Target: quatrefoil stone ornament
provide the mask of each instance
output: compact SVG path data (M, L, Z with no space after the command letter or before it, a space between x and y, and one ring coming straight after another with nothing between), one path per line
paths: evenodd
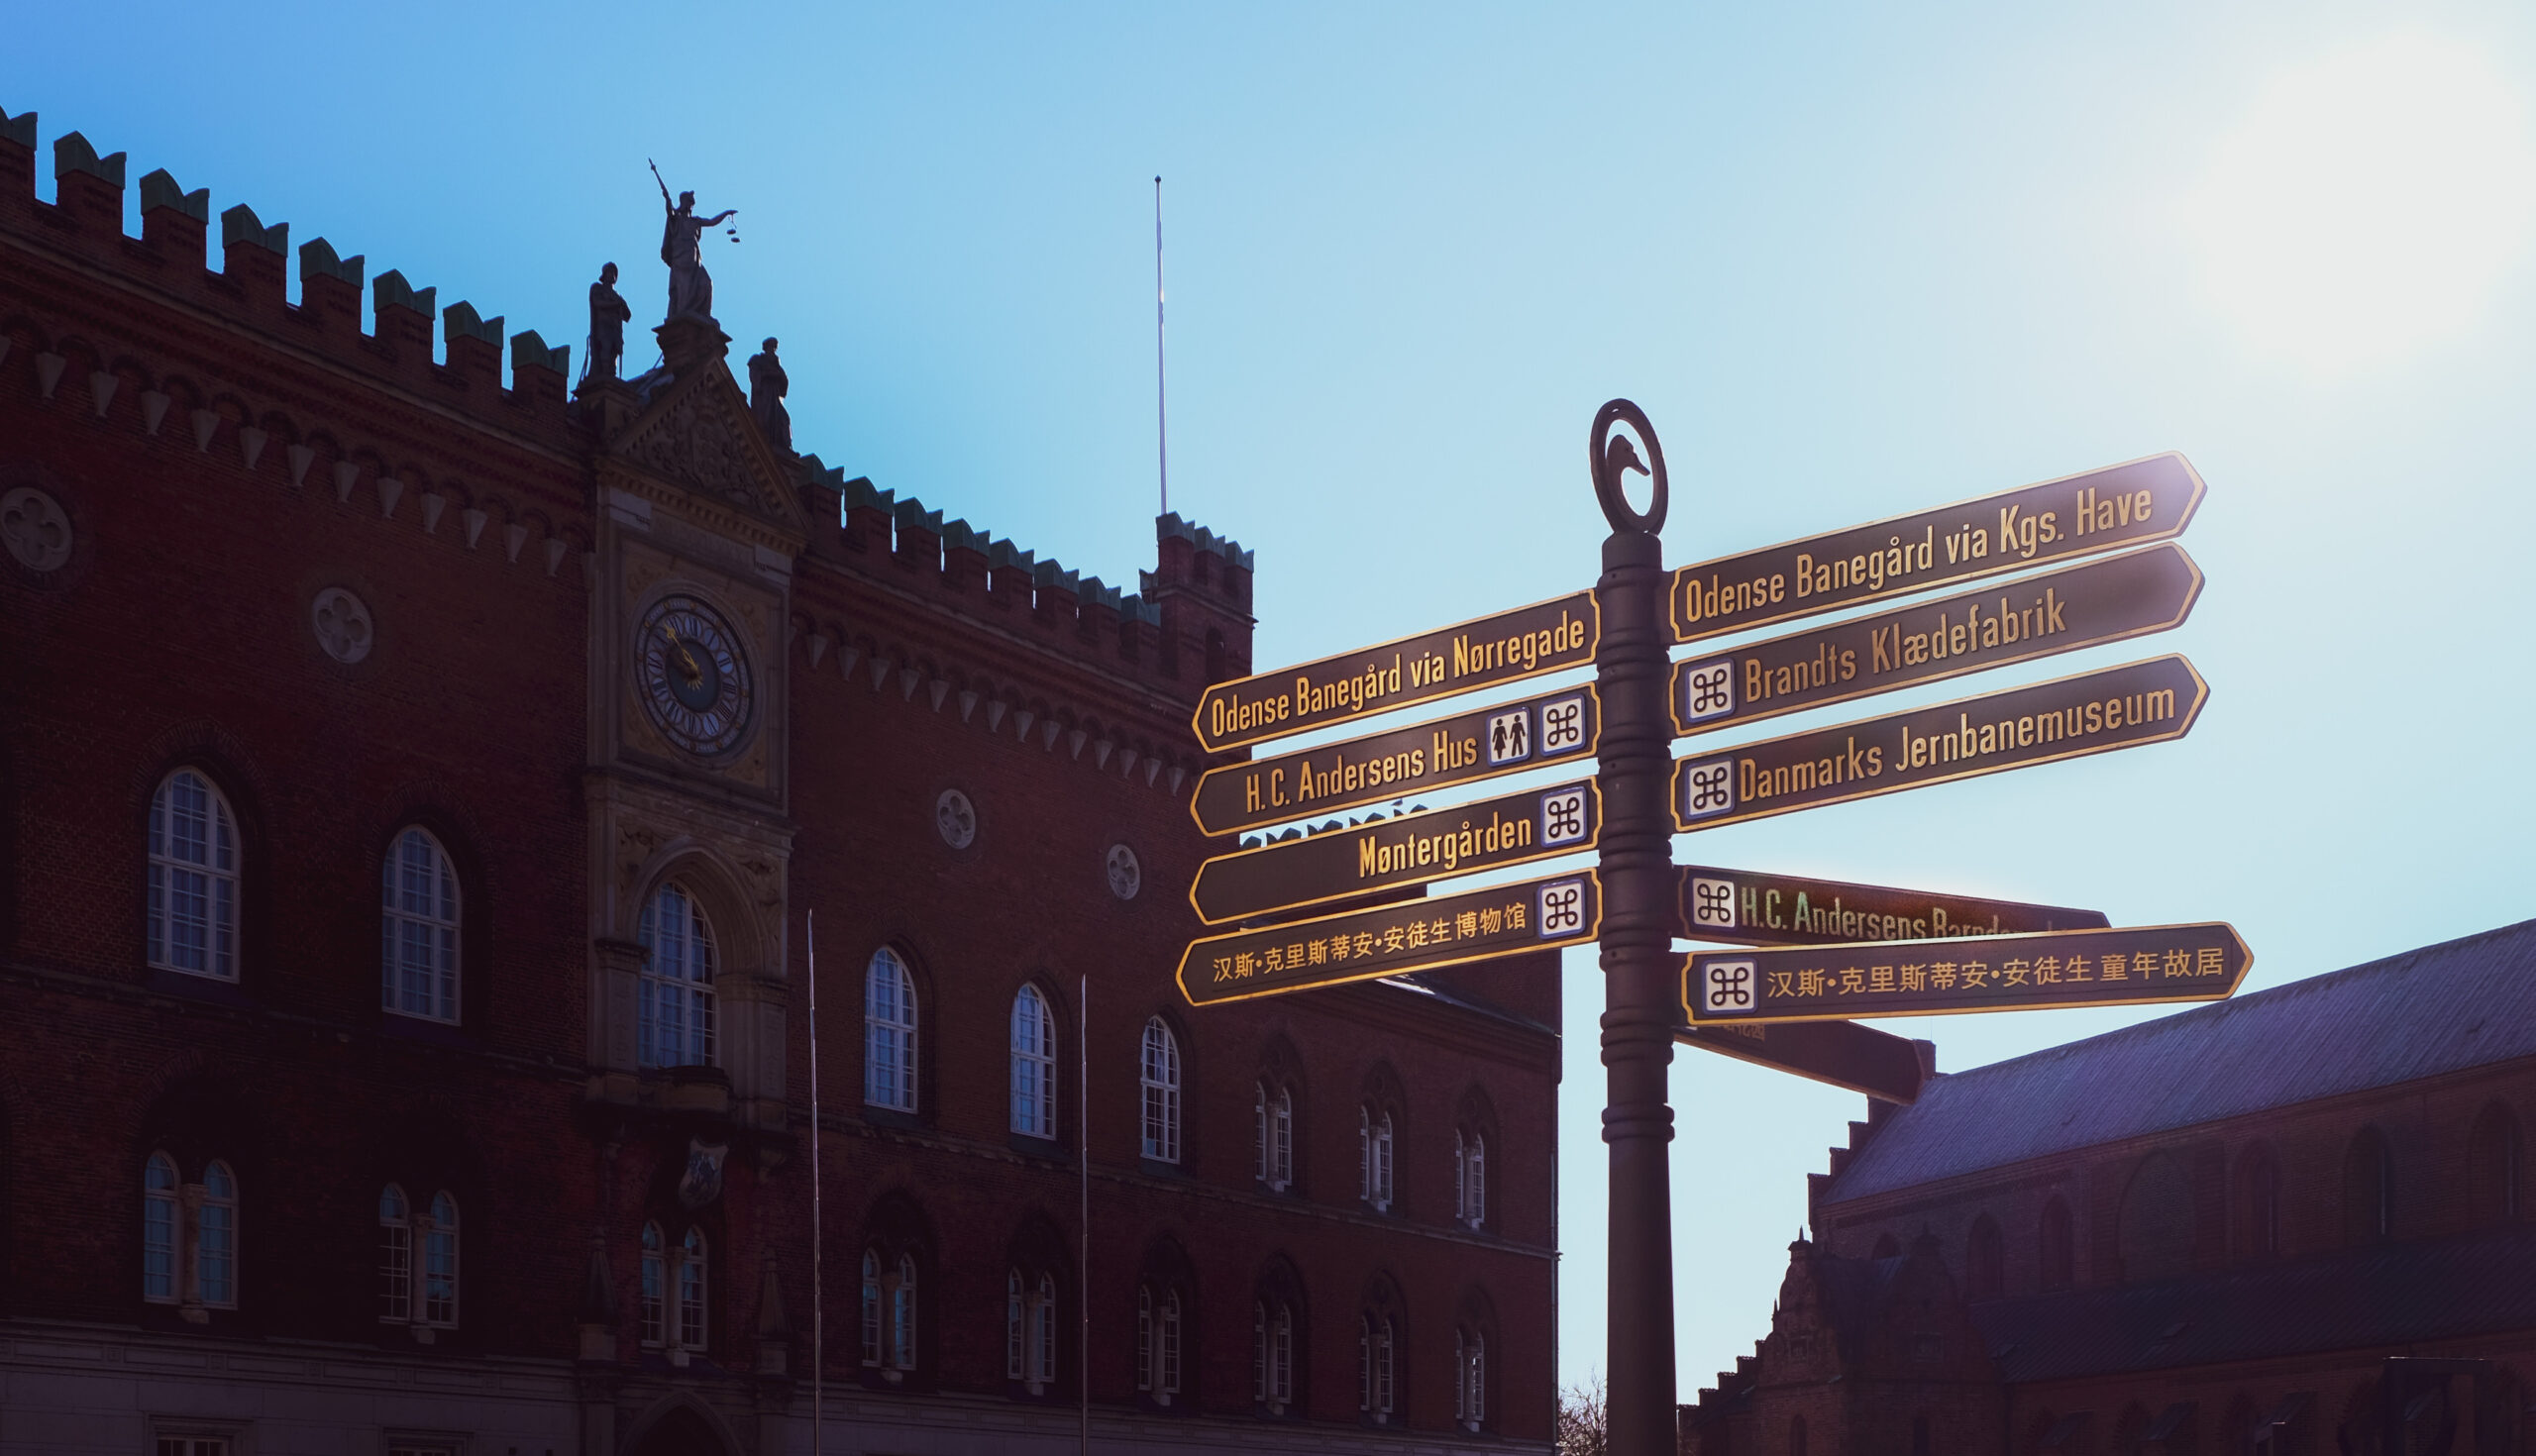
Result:
M1122 901L1134 899L1141 886L1141 870L1137 857L1129 847L1122 843L1113 845L1108 853L1106 864L1108 883L1113 894Z
M330 587L318 592L312 604L312 626L321 648L333 659L348 666L361 662L369 655L375 641L370 610L357 596L342 587Z
M67 561L72 547L72 530L66 514L54 497L32 487L20 487L0 497L0 536L12 557L29 569L38 572L55 571Z
M955 850L968 848L974 841L977 831L976 811L968 796L956 789L946 789L937 797L936 812L937 829L945 843Z

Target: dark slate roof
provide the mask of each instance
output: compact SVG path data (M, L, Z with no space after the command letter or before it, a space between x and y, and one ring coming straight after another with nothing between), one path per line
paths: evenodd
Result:
M2285 1263L2132 1287L2081 1291L1983 1302L1968 1308L2005 1380L2030 1382L2328 1351L2382 1347L2536 1327L2536 1225L2522 1223L2447 1239L2386 1244Z
M2536 1055L2536 919L2245 995L2000 1063L1930 1080L1914 1104L1898 1108L1832 1184L1826 1201L1835 1203L2066 1151Z

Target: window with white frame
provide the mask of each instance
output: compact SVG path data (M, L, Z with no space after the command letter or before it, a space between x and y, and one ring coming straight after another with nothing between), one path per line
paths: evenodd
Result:
M175 1303L179 1295L177 1279L180 1251L179 1181L174 1162L163 1152L153 1152L145 1164L143 1213L143 1253L144 1299L153 1302Z
M224 980L236 980L240 849L233 815L221 792L198 771L180 768L161 781L153 799L148 824L148 961L153 967Z
M1035 986L1023 985L1013 999L1010 1027L1010 1131L1026 1136L1049 1139L1054 1136L1055 1070L1053 1018L1046 998Z
M911 1254L886 1255L878 1249L866 1249L862 1264L862 1327L863 1365L880 1371L883 1378L895 1383L915 1368L917 1355L917 1270Z
M1140 1062L1140 1082L1142 1093L1141 1150L1144 1159L1177 1164L1181 1159L1181 1058L1175 1035L1158 1016L1147 1021L1143 1032Z
M1007 1272L1007 1379L1021 1383L1029 1395L1040 1395L1053 1388L1056 1378L1056 1292L1053 1278L1044 1271L1031 1278L1015 1267Z
M1486 1220L1487 1153L1485 1134L1473 1129L1463 1129L1456 1132L1455 1163L1456 1219L1474 1229L1481 1227Z
M912 977L900 957L886 946L873 955L867 971L866 1021L865 1099L868 1104L912 1114L917 1109L917 1028L918 1008Z
M196 1224L194 1268L199 1303L210 1308L236 1308L238 1299L239 1229L239 1193L237 1180L226 1163L215 1159L205 1167Z
M640 1306L641 1338L645 1344L669 1350L675 1359L683 1360L687 1353L704 1351L709 1345L708 1303L709 1250L701 1229L689 1226L675 1246L669 1244L659 1223L646 1221L641 1234Z
M1377 1424L1388 1424L1396 1412L1396 1396L1394 1323L1387 1314L1368 1312L1360 1316L1360 1409Z
M644 1067L712 1066L716 1055L715 1000L716 953L712 928L702 906L686 886L674 881L662 883L645 904L637 933L644 954L639 992L638 1061Z
M447 1191L438 1192L418 1213L398 1184L385 1185L379 1198L380 1251L378 1290L381 1322L412 1324L423 1339L431 1329L455 1327L458 1323L460 1276L460 1222L457 1202Z
M1138 1286L1137 1389L1161 1405L1169 1406L1181 1389L1182 1300L1177 1289L1148 1282Z
M640 1338L646 1345L664 1345L667 1331L666 1312L669 1262L663 1235L658 1223L646 1222L641 1233L639 1296Z
M1484 1332L1475 1327L1456 1330L1455 1379L1455 1417L1468 1431L1477 1432L1486 1420L1485 1381L1486 1377L1486 1344Z
M1394 1201L1394 1121L1388 1109L1364 1106L1360 1110L1360 1199L1377 1211L1390 1211Z
M1293 1099L1290 1090L1264 1082L1254 1085L1254 1146L1255 1178L1269 1191L1282 1193L1291 1189L1293 1182Z
M379 1199L380 1253L378 1282L379 1317L384 1322L405 1322L410 1319L413 1288L412 1246L412 1220L406 1196L398 1185L391 1183L384 1187Z
M703 1350L707 1344L707 1291L708 1261L706 1244L701 1229L689 1226L682 1242L678 1264L678 1344L686 1350Z
M1254 1401L1273 1414L1283 1414L1295 1402L1294 1316L1292 1306L1282 1300L1262 1300L1254 1303Z
M427 830L411 825L396 837L382 863L381 1009L391 1013L452 1023L460 1020L460 899L456 875L445 849Z

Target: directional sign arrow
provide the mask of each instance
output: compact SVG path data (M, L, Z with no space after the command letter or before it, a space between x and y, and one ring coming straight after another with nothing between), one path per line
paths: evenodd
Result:
M1710 867L1678 867L1680 888L1673 934L1678 938L1747 944L1788 945L1909 940L2103 927L2111 922L2099 911Z
M1591 756L1599 742L1599 701L1591 684L1350 740L1210 770L1202 776L1191 800L1191 811L1203 833L1217 835L1288 822Z
M2182 455L2169 453L1959 503L1681 568L1673 575L1670 606L1676 642L1694 641L1884 597L1898 596L2081 556L2175 537L2185 529L2206 486Z
M2040 575L1786 635L1674 663L1671 699L1676 736L1691 735L2170 629L2185 620L2202 586L2202 574L2179 546L2167 544Z
M1209 686L1201 698L1192 723L1199 741L1210 753L1592 663L1601 624L1593 592L1584 591L1294 667Z
M1673 771L1673 808L1677 829L1686 832L2050 762L2180 738L2189 730L2207 696L2207 686L2184 658L2171 656L1677 760Z
M1905 1104L1913 1102L1927 1076L1918 1042L1846 1021L1723 1024L1673 1027L1674 1041L1860 1092L1883 1101Z
M2237 989L2252 962L2252 953L2230 925L2213 923L2062 931L2031 935L1695 953L1684 959L1682 1008L1691 1025L1820 1020L2222 999Z
M1382 889L1536 861L1594 848L1601 821L1599 789L1589 780L1513 793L1458 807L1414 813L1212 858L1201 866L1189 895L1202 920L1213 924L1275 911L1364 896Z
M1188 946L1177 972L1178 984L1192 1005L1203 1006L1581 944L1598 935L1602 908L1599 882L1591 870L1199 939Z

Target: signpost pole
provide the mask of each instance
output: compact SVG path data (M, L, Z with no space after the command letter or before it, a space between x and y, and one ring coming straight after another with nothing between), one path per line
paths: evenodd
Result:
M1678 888L1671 863L1668 579L1662 568L1659 534L1668 502L1661 446L1641 410L1627 400L1614 400L1598 412L1589 447L1593 480L1612 531L1603 547L1604 570L1596 587L1602 626L1595 680L1605 715L1597 759L1606 816L1598 856L1605 907L1600 944L1607 990L1601 1042L1609 1082L1603 1135L1610 1148L1608 1278L1609 1450L1616 1456L1667 1456L1675 1449L1675 1392L1668 1158L1673 1129L1667 1090L1679 963L1669 945ZM1621 478L1630 469L1651 475L1651 503L1642 513L1630 506ZM1614 427L1625 422L1645 452L1644 462Z

